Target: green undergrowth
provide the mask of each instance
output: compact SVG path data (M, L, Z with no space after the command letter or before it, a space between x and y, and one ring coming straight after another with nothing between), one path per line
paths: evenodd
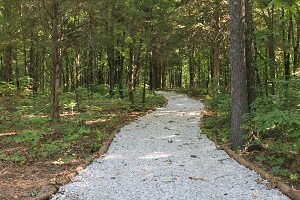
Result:
M251 108L251 112L244 116L248 123L242 127L254 133L247 145L248 151L244 152L245 157L260 166L265 170L277 176L280 176L287 183L299 189L300 175L300 88L300 80L298 76L291 80L282 82L275 95L258 95ZM230 145L230 94L221 94L214 98L208 98L206 101L206 109L203 115L203 121L202 126L203 132L209 136L209 138L220 144L225 144Z
M2 96L0 99L0 161L9 162L19 164L27 164L44 160L63 163L71 162L77 159L88 159L94 152L98 151L106 137L113 131L116 126L128 121L144 112L164 104L166 100L161 96L147 90L146 102L141 104L142 94L142 89L138 88L135 92L135 104L131 104L125 94L121 99L119 95L109 96L107 87L103 86L97 88L79 88L74 92L61 92L60 99L61 117L59 121L54 120L49 117L50 111L50 96L46 94L31 94L25 95L17 93L5 94L8 92L2 87Z

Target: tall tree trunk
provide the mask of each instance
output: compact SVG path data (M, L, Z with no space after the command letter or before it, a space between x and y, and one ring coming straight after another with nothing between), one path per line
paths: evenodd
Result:
M161 86L163 90L166 88L166 82L167 76L166 78L167 75L166 70L166 66L165 62L164 62L161 67L161 77L162 83L161 81Z
M289 51L285 52L285 80L289 80L290 78L290 51L288 50ZM287 36L287 39L288 45L286 46L290 46L292 38L293 30L293 23L292 14L289 18L289 24Z
M98 59L100 64L101 62L101 65L97 67L99 68L98 73L98 84L105 84L104 71L104 66L103 57L104 57L101 49L98 53Z
M275 70L276 66L275 53L275 47L274 30L274 6L271 7L273 8L268 9L269 17L270 18L268 24L269 33L268 40L268 49L270 64L270 78L271 90L271 94L274 95L275 93Z
M195 70L195 44L192 43L190 48L189 51L189 69L190 81L189 85L190 83L190 89L191 89L193 94L195 94L195 75L196 77Z
M59 4L57 0L53 0L52 5L52 29L51 33L52 41L51 65L51 95L51 117L54 119L59 119L60 115L59 106L59 86L61 69L59 68L61 67L60 60L59 43L58 21L58 14Z
M243 8L241 0L230 0L230 34L231 44L230 49L231 57L230 55L231 69L231 99L232 97L231 114L232 117L231 122L231 134L232 148L235 150L241 149L245 144L245 137L248 132L240 127L245 123L241 117L249 111L248 104L247 84L246 80L245 57L245 50L244 46L245 42L244 38L243 15Z
M71 82L75 79L72 78L73 73L71 63L70 64L69 52L66 50L64 54L65 56L65 63L64 78L65 78L64 81L64 90L67 91L70 89L70 83L72 86L74 82Z
M134 104L133 86L133 77L134 71L133 73L134 69L134 51L133 44L130 44L129 54L129 58L128 73L128 92L129 102L132 104Z
M293 73L295 74L296 72L299 68L300 56L299 52L300 36L300 20L299 15L300 17L300 13L299 9L297 9L297 13L295 14L299 17L295 17L296 23L296 38L294 40L294 54L293 58L294 56L293 65Z
M29 76L32 80L32 88L34 92L37 92L38 90L38 54L38 50L36 47L36 43L33 41L36 41L36 37L34 33L34 30L32 30L31 35L31 40L29 52L29 63L28 74ZM33 26L35 26L34 24Z
M12 82L13 80L13 62L12 64L13 56L13 50L11 45L10 44L6 47L4 55L4 81L7 82Z
M213 81L214 87L213 96L216 97L219 92L219 88L220 68L220 35L222 35L218 32L220 32L220 1L218 0L219 1L214 1L216 2L215 6L214 17L215 24L214 35L215 35L214 40L213 60Z
M116 72L117 77L116 82L118 85L119 94L122 99L124 95L123 94L123 79L124 63L124 57L119 49L116 53L116 62L117 74ZM124 51L123 46L123 44L121 45L122 51Z
M248 104L249 108L254 101L256 97L255 96L255 67L254 63L255 55L254 44L253 33L254 29L253 28L252 7L252 0L245 0L245 45L246 65L247 86L248 96Z
M152 44L150 44L150 49L148 59L149 57L149 89L152 90L154 89L154 85L153 72L153 55Z
M12 15L12 6L11 2L7 1L4 1L3 14L3 21L4 21L3 25L3 29L5 37L6 40L2 43L6 43L4 46L4 73L4 77L3 77L5 82L12 82L13 80L13 56L12 35L12 24L13 26L12 20L13 22Z
M75 50L75 60L74 67L76 72L76 76L75 89L76 89L81 85L82 79L82 74L80 64L81 64L80 53L79 47L76 47Z
M141 39L139 43L139 46L136 59L135 64L136 62L136 67L134 71L134 90L140 83L140 76L142 68L142 58L141 53L142 55L142 50L143 40Z
M109 35L110 39L110 44L108 44L107 49L107 55L109 70L109 92L110 96L112 96L114 95L115 79L115 63L114 40L114 35L113 37L114 32L114 28L108 24L107 27L107 31Z

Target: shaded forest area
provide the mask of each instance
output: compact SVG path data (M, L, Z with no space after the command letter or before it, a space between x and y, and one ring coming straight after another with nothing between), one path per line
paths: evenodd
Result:
M0 0L0 161L1 184L8 188L18 184L19 193L15 191L15 195L24 195L28 198L40 195L38 190L31 189L42 186L28 177L38 171L39 167L25 174L27 179L34 183L27 187L25 182L18 182L22 177L16 178L13 174L24 173L24 166L43 165L43 169L50 169L54 166L62 172L52 172L58 175L71 171L83 160L91 160L90 155L101 147L102 142L116 126L155 107L163 104L166 100L152 92L158 89L175 89L195 96L206 95L206 109L204 116L203 131L216 141L228 145L271 173L284 178L285 182L299 188L300 170L300 56L300 12L298 0L244 0L242 4L235 4L236 0L228 1L212 0L61 0ZM58 186L63 182L49 177L44 180Z

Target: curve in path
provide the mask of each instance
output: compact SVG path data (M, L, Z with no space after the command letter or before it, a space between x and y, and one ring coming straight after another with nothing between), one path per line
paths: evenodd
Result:
M114 139L107 153L104 157L97 159L90 165L83 170L67 185L61 187L59 192L52 198L56 200L60 199L123 200L163 200L172 199L176 200L217 199L261 199L266 200L289 199L276 190L268 190L264 184L258 184L260 177L254 172L239 164L231 158L222 150L217 150L214 143L201 134L199 115L204 107L201 102L190 98L185 95L165 92L160 92L169 100L167 105L123 127Z

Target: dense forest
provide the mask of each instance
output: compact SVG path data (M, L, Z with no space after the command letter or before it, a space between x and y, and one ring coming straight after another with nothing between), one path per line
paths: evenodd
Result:
M245 147L265 150L256 157L261 163L269 163L272 172L283 175L293 181L299 181L300 167L300 68L300 4L298 0L247 0L241 1L211 0L29 0L0 0L0 136L3 147L11 146L11 148L0 149L0 160L26 163L37 159L48 158L53 154L70 150L66 159L73 160L74 156L70 149L92 131L94 139L99 142L105 135L89 126L87 121L94 121L100 111L96 109L101 104L103 110L109 112L110 126L116 125L113 112L138 111L155 101L155 106L164 101L151 92L160 89L179 89L194 96L206 95L207 112L213 113L214 119L204 123L204 131L219 142L229 143L234 150L240 150ZM58 134L66 131L63 142L57 142ZM97 150L99 145L92 142L92 149ZM71 126L68 117L78 124ZM22 148L16 147L14 143L25 144ZM18 138L14 132L20 133Z

